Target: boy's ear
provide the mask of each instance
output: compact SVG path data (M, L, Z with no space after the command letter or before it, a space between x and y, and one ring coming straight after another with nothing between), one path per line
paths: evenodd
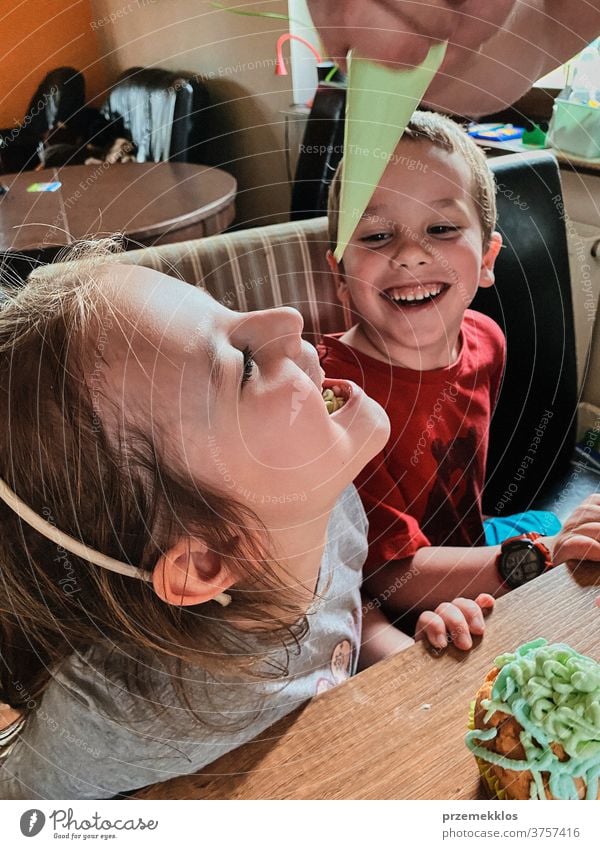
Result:
M502 246L502 237L499 232L495 231L491 235L487 249L483 256L480 274L479 286L483 288L491 287L495 281L494 268L495 262Z
M210 551L203 541L194 537L183 537L162 555L154 567L152 581L155 592L164 602L177 606L190 606L210 601L230 587L235 582L225 568L220 557L216 552Z
M350 304L350 297L348 287L344 276L343 271L334 256L331 250L328 250L326 254L326 259L335 281L337 294L338 298L345 308L349 308Z

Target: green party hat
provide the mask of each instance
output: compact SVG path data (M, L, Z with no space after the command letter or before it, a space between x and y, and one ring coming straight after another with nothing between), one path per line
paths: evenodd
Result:
M416 67L404 70L393 69L350 54L348 64L349 68L340 208L335 259L340 262L347 245L377 186L409 121L443 60L447 44L443 42L433 45L423 63Z

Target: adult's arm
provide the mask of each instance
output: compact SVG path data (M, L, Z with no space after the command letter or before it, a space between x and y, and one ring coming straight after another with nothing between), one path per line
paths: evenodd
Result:
M571 58L600 34L600 0L534 0L534 2L517 2L505 25L495 35L476 50L464 48L454 48L427 92L425 99L427 105L446 111L468 116L476 117L502 110L525 94L535 81Z
M422 61L432 41L449 40L447 56L425 99L427 105L449 112L474 116L488 114L503 108L524 94L538 78L570 58L600 33L600 0L436 0L308 0L310 11L328 54L343 64L348 49L353 48L360 54L384 63L413 65Z

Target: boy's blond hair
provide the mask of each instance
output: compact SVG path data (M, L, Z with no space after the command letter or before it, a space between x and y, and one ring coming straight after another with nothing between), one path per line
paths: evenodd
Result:
M484 249L488 246L490 238L496 224L496 203L494 178L483 152L459 125L448 117L433 112L415 111L404 133L403 138L427 141L452 153L458 153L467 161L473 176L473 196L481 225ZM337 235L340 201L342 160L339 164L329 189L328 206L328 234L332 252L337 244Z

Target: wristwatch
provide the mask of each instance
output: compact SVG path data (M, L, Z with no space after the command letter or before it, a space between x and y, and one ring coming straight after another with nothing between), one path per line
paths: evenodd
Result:
M512 589L519 587L542 574L553 566L551 553L544 543L540 541L542 535L534 532L519 535L505 540L501 546L501 552L498 556L497 567L500 575L505 584Z

